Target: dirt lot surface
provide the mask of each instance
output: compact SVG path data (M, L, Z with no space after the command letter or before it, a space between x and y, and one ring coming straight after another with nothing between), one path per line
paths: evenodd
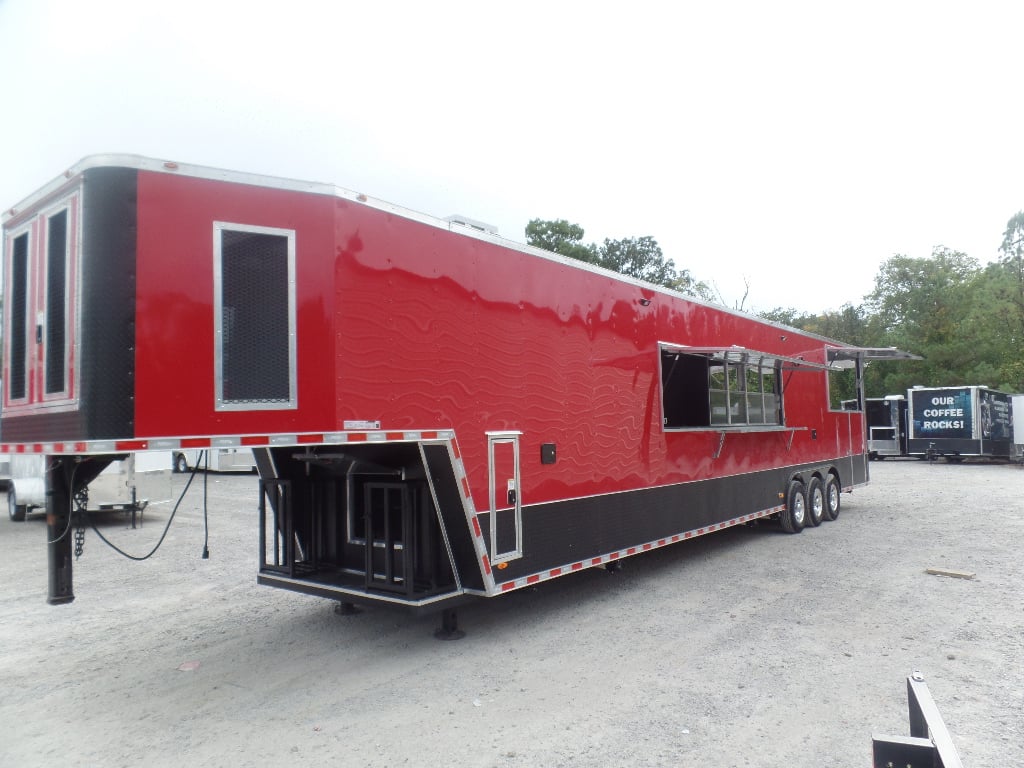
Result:
M921 670L967 767L1024 765L1024 470L1014 466L887 461L872 464L873 484L845 497L839 520L790 536L771 524L725 531L630 559L618 574L593 569L459 610L465 639L446 643L432 637L438 620L375 607L355 616L335 615L331 601L256 586L256 479L251 476L210 476L210 558L204 561L201 494L190 491L160 552L141 564L118 557L88 530L83 557L75 564L75 603L48 607L44 519L0 523L0 763L4 766L709 766L869 766L871 733L908 735L905 677ZM134 554L147 552L161 534L168 509L149 509L142 529L132 530L119 518L108 519L100 529ZM976 573L972 580L925 574L930 566Z

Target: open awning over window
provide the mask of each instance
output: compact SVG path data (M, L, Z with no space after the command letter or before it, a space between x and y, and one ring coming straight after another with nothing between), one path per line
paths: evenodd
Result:
M844 347L826 347L828 367L834 369L840 369L853 367L857 360L866 361L878 361L919 360L924 358L917 355L890 347L865 347L848 346Z
M695 347L663 342L659 344L663 351L697 355L707 355L716 359L734 363L757 364L771 367L777 362L781 362L783 371L792 370L824 370L827 366L821 363L806 360L801 357L787 356L735 346L727 347Z

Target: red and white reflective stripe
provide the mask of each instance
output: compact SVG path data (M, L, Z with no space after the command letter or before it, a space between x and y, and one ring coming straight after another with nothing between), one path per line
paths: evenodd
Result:
M103 454L145 451L192 449L239 448L378 442L422 442L454 440L454 432L447 430L412 430L408 431L350 431L336 432L186 437L162 437L110 440L46 443L0 443L0 453L19 454Z
M479 561L484 583L485 593L489 595L496 592L493 570L487 552L487 548L482 529L473 503L467 476L457 441L453 433L448 442L453 469L462 500L464 510L472 537L474 548Z
M733 518L729 520L662 538L638 545L544 571L499 584L497 588L497 592L506 592L555 578L572 572L603 565L622 558L662 547L709 533L749 522L784 510L784 506L780 505L771 508Z

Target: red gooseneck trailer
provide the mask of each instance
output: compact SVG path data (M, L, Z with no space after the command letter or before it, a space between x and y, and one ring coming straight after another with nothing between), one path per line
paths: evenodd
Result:
M758 518L775 518L790 532L839 515L840 495L869 480L860 371L866 358L901 356L897 351L855 348L710 304L451 222L429 217L329 185L268 178L130 156L97 156L84 160L4 214L3 452L47 454L51 603L73 600L68 523L77 493L112 459L132 451L251 447L260 473L260 583L352 602L382 601L442 611L471 596L488 597ZM847 368L856 384L855 411L830 405L830 371Z

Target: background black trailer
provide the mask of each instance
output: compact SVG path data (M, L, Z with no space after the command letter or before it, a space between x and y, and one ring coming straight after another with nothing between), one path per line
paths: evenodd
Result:
M909 428L908 451L910 455L926 457L944 456L953 460L968 457L1010 458L1012 451L1013 420L1011 395L981 386L931 388L917 387L908 391Z

